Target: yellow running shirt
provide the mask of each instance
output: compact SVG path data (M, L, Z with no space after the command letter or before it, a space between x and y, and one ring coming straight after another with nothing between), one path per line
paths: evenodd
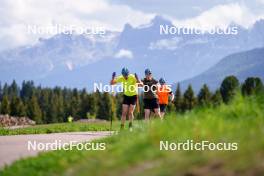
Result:
M128 77L128 79L125 79L124 76L121 75L115 78L115 82L118 83L122 83L123 85L123 87L124 95L128 96L132 96L137 95L137 81L134 75L133 74L129 74Z

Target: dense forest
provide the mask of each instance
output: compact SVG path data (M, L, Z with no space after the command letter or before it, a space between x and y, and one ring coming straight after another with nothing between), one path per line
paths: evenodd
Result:
M88 93L85 89L81 90L57 87L51 88L36 86L33 81L24 81L20 87L14 80L11 84L0 85L0 114L8 114L17 117L27 116L39 124L44 123L49 123L66 122L70 116L76 120L86 118L95 118L107 120L114 119L119 119L121 115L122 94L110 94L106 92L98 92ZM213 92L211 92L208 86L204 84L196 96L190 84L183 93L178 83L175 93L175 99L168 107L168 111L171 112L183 113L197 107L211 106L214 107L219 105L222 103L228 103L237 92L241 91L243 95L250 95L263 90L263 85L261 79L253 77L247 78L241 85L235 76L228 76L223 81L219 89ZM140 94L138 104L141 105L136 108L135 117L139 119L142 118L144 113L142 101L142 97Z

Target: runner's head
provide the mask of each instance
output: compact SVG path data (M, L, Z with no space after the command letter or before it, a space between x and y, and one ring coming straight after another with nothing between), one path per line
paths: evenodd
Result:
M122 69L121 74L126 78L127 78L129 74L129 70L125 67L123 68Z
M152 74L151 70L147 68L146 70L145 68L145 75L147 79L152 79Z
M164 79L162 78L160 78L159 81L160 84L163 85L166 83Z

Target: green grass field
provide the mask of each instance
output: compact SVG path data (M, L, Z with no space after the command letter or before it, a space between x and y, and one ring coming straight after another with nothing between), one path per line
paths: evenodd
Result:
M167 116L163 123L159 120L154 120L149 124L138 124L133 132L125 131L106 139L100 140L100 142L106 142L107 148L105 151L79 151L75 150L69 151L58 151L43 153L36 157L20 160L0 171L1 176L13 175L17 176L21 175L34 176L38 175L42 176L63 175L73 176L80 175L105 176L128 175L158 175L162 176L171 175L198 176L211 175L232 176L239 175L257 176L264 175L264 97L249 97L245 99L238 95L231 105L222 105L218 108L198 109L183 115L172 114ZM192 140L196 142L200 142L204 140L216 143L221 142L234 142L238 143L238 150L234 151L211 151L207 150L203 151L159 151L160 140L174 142L184 142L187 140Z
M106 131L110 130L110 122L75 122L71 123L59 123L55 124L37 125L29 127L14 129L8 129L0 128L0 135L10 135L29 134L36 134L55 133L68 132L87 131ZM113 122L113 129L117 129L117 125L119 128L119 124L117 122Z

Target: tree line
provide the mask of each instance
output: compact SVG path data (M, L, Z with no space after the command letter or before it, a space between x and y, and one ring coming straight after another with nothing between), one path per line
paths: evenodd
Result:
M2 86L0 83L0 114L7 114L18 117L26 116L37 122L38 124L45 123L51 123L66 122L71 115L76 120L86 118L95 118L107 120L114 119L120 119L121 115L122 94L110 94L106 92L98 92L88 93L85 89L79 90L75 88L73 89L57 87L51 88L36 86L33 81L23 81L21 87L14 80L10 85L6 83ZM175 93L175 100L168 106L168 111L172 112L176 111L182 113L191 110L196 107L203 106L217 106L221 104L230 102L240 88L243 95L251 95L264 90L261 79L253 77L247 78L241 86L236 76L228 76L223 81L219 89L213 92L211 92L208 86L204 84L196 96L191 85L182 93L180 86L178 83ZM142 118L144 113L142 96L139 96L139 105L135 113L136 118Z
M260 78L256 77L250 77L246 79L242 85L240 85L239 80L234 76L227 76L222 82L219 89L218 89L213 92L210 91L208 85L204 84L196 96L193 90L191 85L189 85L186 91L182 94L181 93L180 86L178 83L175 95L174 105L176 112L184 112L190 110L191 110L196 107L215 107L221 104L222 103L228 104L240 90L243 96L248 96L262 92L263 94L263 84Z
M87 93L86 89L81 90L57 87L51 88L47 88L39 86L35 86L33 81L23 81L22 85L23 86L19 87L15 80L10 85L6 84L2 86L0 83L0 114L7 114L18 117L26 116L37 122L38 124L43 123L51 123L64 122L68 120L68 117L72 116L76 120L83 118L96 118L108 120L112 117L116 117L115 110L115 100L112 96L107 93L102 93L98 92L92 93Z

